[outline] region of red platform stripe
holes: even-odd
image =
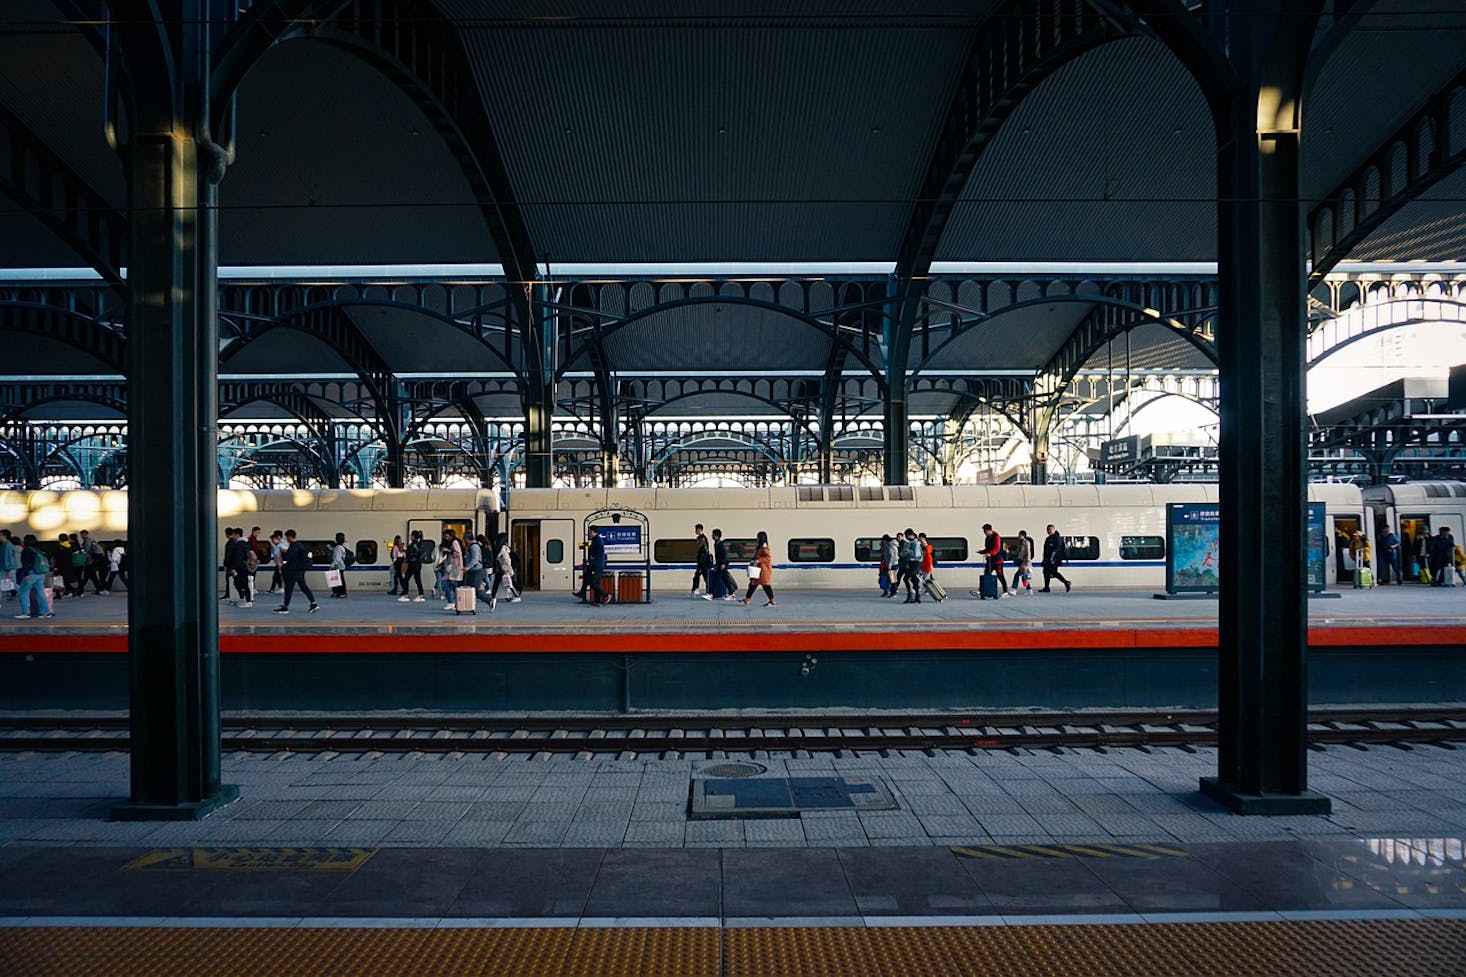
[[[580,631],[508,631],[448,633],[392,633],[346,634],[312,630],[250,635],[223,633],[219,643],[223,654],[309,654],[614,653],[658,654],[675,653],[901,652],[1201,648],[1217,647],[1216,628],[1116,628],[1006,630],[978,627],[974,629],[920,633],[901,631],[794,631],[595,633]],[[1466,627],[1339,626],[1310,629],[1310,645],[1315,648],[1466,645]],[[126,653],[128,640],[125,634],[48,633],[39,631],[0,634],[0,654]]]

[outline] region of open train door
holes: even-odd
[[[524,589],[555,590],[569,591],[573,589],[574,571],[577,550],[575,544],[574,521],[569,519],[545,519],[541,520],[514,520],[511,529],[511,546],[521,558],[519,586]]]

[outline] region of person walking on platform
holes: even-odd
[[[52,569],[50,560],[40,548],[36,536],[27,533],[23,540],[23,547],[19,553],[18,584],[19,613],[15,619],[28,619],[34,617],[54,618],[50,590],[46,585],[48,575]]]
[[[716,528],[712,531],[713,549],[713,558],[712,576],[708,585],[708,592],[703,598],[710,601],[718,598],[720,590],[722,600],[729,601],[737,600],[736,593],[737,588],[729,570],[729,554],[721,529]]]
[[[920,558],[916,534],[913,529],[908,528],[900,536],[898,546],[898,575],[906,590],[906,600],[902,603],[919,603],[921,599],[920,585],[917,576]]]
[[[349,563],[348,556],[348,550],[344,533],[336,532],[331,551],[331,570],[339,575],[340,583],[331,588],[333,597],[343,599],[348,596],[345,574],[346,569]]]
[[[922,586],[932,580],[935,567],[934,550],[925,532],[918,534],[919,570]]]
[[[18,583],[17,579],[20,562],[21,551],[14,541],[10,529],[0,529],[0,600],[18,591]]]
[[[396,596],[399,592],[406,596],[405,573],[406,551],[400,534],[395,535],[389,548],[389,565],[391,569],[391,587],[388,592],[388,596]]]
[[[481,535],[477,536],[470,534],[465,537],[466,548],[464,560],[464,576],[462,585],[475,591],[476,597],[481,592],[486,576],[485,570],[486,562],[486,548]]]
[[[598,527],[591,525],[589,529],[589,536],[585,560],[586,566],[586,583],[588,591],[587,595],[592,606],[598,607],[610,601],[610,596],[603,591],[600,582],[606,569],[606,555],[603,541],[599,537]]]
[[[80,534],[80,544],[87,557],[83,570],[83,579],[81,585],[83,589],[87,581],[91,581],[96,593],[103,596],[109,595],[106,583],[107,557],[101,544],[92,538],[88,530],[82,530]]]
[[[439,585],[448,610],[455,610],[456,591],[463,578],[464,572],[464,551],[453,530],[444,530],[439,562],[437,568],[441,573]]]
[[[425,598],[421,574],[423,564],[432,558],[425,551],[427,545],[420,531],[411,531],[405,551],[404,566],[401,579],[401,595],[398,599],[399,602],[424,602]],[[417,598],[410,597],[408,585],[410,581],[417,585]]]
[[[320,608],[304,577],[311,566],[309,553],[304,544],[299,541],[295,530],[286,530],[285,537],[286,546],[282,559],[284,586],[283,604],[273,612],[279,614],[288,614],[293,591],[298,586],[301,591],[309,602],[308,613],[314,613]]]
[[[1381,537],[1382,558],[1380,583],[1387,584],[1392,582],[1402,586],[1404,581],[1400,555],[1401,547],[1399,538],[1393,530],[1386,527]]]
[[[130,587],[128,576],[130,564],[125,546],[121,540],[113,540],[108,551],[109,571],[107,581],[107,589],[110,593],[113,583],[120,579],[124,587]]]
[[[704,532],[704,527],[700,523],[695,525],[696,551],[695,556],[696,564],[691,584],[690,596],[696,598],[705,595],[710,588],[709,574],[713,565],[713,561],[708,539]],[[699,582],[701,582],[703,591],[699,593]]]
[[[222,554],[223,564],[227,580],[233,585],[239,599],[231,601],[232,606],[252,607],[246,564],[247,543],[243,537],[242,529],[225,528],[226,541]]]
[[[1067,549],[1063,538],[1052,524],[1046,526],[1046,537],[1044,541],[1041,565],[1045,582],[1040,592],[1047,593],[1051,591],[1051,581],[1056,579],[1063,583],[1067,594],[1071,588],[1071,583],[1061,573],[1059,568],[1067,559]]]
[[[899,560],[897,544],[890,534],[884,534],[881,538],[879,583],[883,598],[894,597],[899,589],[899,580],[893,575],[898,572]]]
[[[286,545],[282,531],[274,530],[270,538],[270,556],[273,570],[272,578],[268,592],[272,596],[283,589],[283,568]]]
[[[1452,586],[1451,571],[1454,560],[1454,541],[1448,528],[1443,526],[1435,537],[1430,538],[1427,559],[1431,575],[1431,586]]]
[[[1002,538],[990,524],[984,524],[982,528],[985,537],[983,553],[986,560],[984,575],[995,575],[1003,597],[1012,596],[1004,574],[1004,546]]]
[[[756,550],[751,566],[757,567],[758,572],[756,576],[751,573],[746,593],[741,603],[748,606],[751,598],[760,586],[768,598],[764,607],[776,605],[774,592],[772,588],[772,555],[766,531],[759,531],[757,535]]]
[[[1010,543],[1010,555],[1015,565],[1012,586],[1014,593],[1032,596],[1031,577],[1031,565],[1034,555],[1033,541],[1024,530],[1019,530],[1017,538]]]
[[[496,608],[497,597],[501,584],[506,584],[506,595],[512,598],[514,591],[514,577],[511,553],[507,534],[500,533],[495,541],[492,561],[494,573],[494,579],[488,602],[490,613]]]

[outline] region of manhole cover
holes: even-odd
[[[712,764],[700,769],[699,773],[709,778],[726,779],[733,779],[754,777],[767,772],[767,768],[757,763],[737,762]]]

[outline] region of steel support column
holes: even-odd
[[[1238,542],[1220,568],[1219,775],[1201,780],[1201,790],[1239,813],[1274,814],[1329,813],[1329,800],[1307,790],[1306,688],[1307,598],[1303,574],[1284,574],[1281,579],[1258,574],[1244,542],[1261,526],[1278,547],[1282,566],[1301,567],[1306,549],[1306,466],[1304,348],[1307,329],[1305,259],[1299,161],[1299,89],[1318,4],[1291,1],[1277,7],[1240,3],[1227,10],[1229,55],[1241,81],[1238,94],[1218,113],[1220,444],[1220,517],[1227,537]]]
[[[129,192],[129,339],[128,343],[129,517],[133,572],[129,591],[131,798],[112,812],[116,819],[198,819],[238,794],[220,782],[219,673],[216,581],[217,245],[214,224],[215,182],[222,174],[220,151],[207,140],[206,99],[198,101],[199,86],[207,87],[207,9],[192,3],[176,38],[162,24],[136,23],[121,42],[132,78],[131,133],[126,149]]]

